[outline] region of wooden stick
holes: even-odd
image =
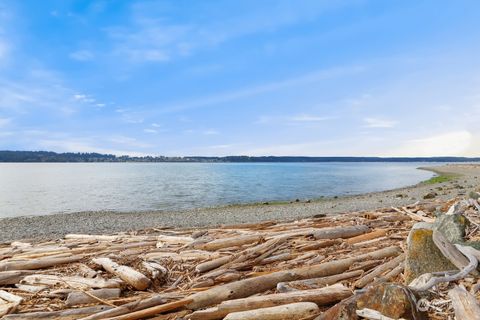
[[[303,280],[299,280],[295,281],[278,283],[277,286],[277,290],[281,292],[285,292],[285,287],[296,288],[303,290],[306,289],[311,289],[320,288],[329,285],[337,283],[343,280],[360,276],[363,272],[361,269],[356,271],[347,272],[336,275],[324,277]]]
[[[371,232],[354,237],[348,239],[345,241],[349,244],[354,244],[373,239],[385,236],[387,234],[388,230],[389,229],[380,229]]]
[[[48,312],[38,312],[26,313],[12,314],[4,316],[1,320],[20,320],[45,319],[66,320],[77,319],[82,316],[88,315],[112,308],[109,306],[90,306],[92,307],[79,308]]]
[[[301,302],[299,303],[295,303],[284,305],[266,308],[259,309],[240,312],[230,313],[223,319],[228,320],[298,320],[308,318],[318,314],[319,310],[318,306],[314,303],[308,302]]]
[[[108,258],[94,258],[92,261],[97,264],[101,265],[104,269],[111,273],[116,275],[126,282],[131,285],[138,290],[144,290],[150,286],[151,282],[146,276],[139,272],[134,269],[127,266],[120,265]]]
[[[183,300],[176,301],[142,310],[137,311],[124,315],[111,318],[108,318],[108,320],[131,320],[142,319],[148,317],[153,316],[160,313],[174,310],[189,304],[193,301],[190,299],[181,299]]]
[[[161,295],[156,295],[146,299],[134,301],[115,308],[103,311],[89,316],[81,319],[82,320],[96,320],[105,319],[129,313],[159,305],[165,304],[166,302],[165,297]]]

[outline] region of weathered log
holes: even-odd
[[[281,292],[285,292],[285,288],[295,288],[303,290],[306,289],[311,289],[320,288],[329,285],[337,283],[343,280],[360,276],[364,272],[361,270],[357,270],[355,271],[347,272],[336,275],[324,277],[293,281],[284,283],[277,283],[277,290]]]
[[[217,268],[231,261],[232,257],[230,256],[224,256],[213,260],[207,261],[196,266],[195,269],[196,272],[201,273],[209,271]]]
[[[190,299],[184,299],[157,306],[142,310],[137,311],[123,315],[111,318],[108,320],[132,320],[141,319],[159,314],[159,313],[171,311],[175,310],[188,304],[193,300]]]
[[[388,262],[381,265],[377,267],[371,272],[361,278],[355,282],[354,286],[358,288],[363,288],[377,277],[390,270],[398,266],[405,258],[405,256],[406,255],[402,254],[397,257],[393,259]]]
[[[23,270],[32,270],[45,268],[63,264],[79,261],[85,257],[82,255],[74,255],[76,256],[62,257],[51,257],[35,259],[25,260],[9,260],[0,262],[0,271]]]
[[[64,320],[68,320],[77,319],[83,316],[89,315],[110,309],[110,306],[101,305],[99,306],[93,306],[81,308],[62,310],[58,311],[46,312],[38,312],[26,313],[10,314],[3,317],[2,320],[16,320],[47,319]]]
[[[87,293],[79,291],[73,292],[69,294],[65,302],[66,306],[74,306],[84,304],[99,302],[100,301],[92,297],[93,296],[103,300],[113,299],[119,297],[121,293],[121,289],[117,288],[105,288],[107,289],[102,289],[87,291]]]
[[[61,276],[50,275],[36,274],[24,277],[21,282],[22,284],[55,286],[56,285],[67,285],[72,288],[78,289],[93,288],[119,288],[123,281],[112,279],[106,280],[100,277],[92,278],[87,278],[76,276]]]
[[[309,318],[319,313],[319,308],[315,303],[307,302],[302,302],[296,303],[272,307],[253,310],[231,313],[224,318],[226,320],[297,320]]]
[[[397,255],[401,250],[397,247],[389,247],[369,253],[349,258],[324,263],[317,265],[302,267],[286,271],[280,271],[265,275],[238,281],[215,287],[195,294],[189,297],[194,301],[186,307],[194,310],[220,303],[227,300],[242,298],[271,289],[275,288],[279,282],[283,282],[335,275],[346,271],[355,262],[359,261],[380,259]]]
[[[0,285],[12,285],[18,283],[26,276],[30,275],[34,273],[34,271],[28,270],[15,270],[13,271],[4,271],[0,272]]]
[[[125,314],[148,308],[166,303],[165,297],[160,295],[156,295],[149,298],[144,299],[125,304],[115,308],[106,310],[104,311],[100,311],[87,317],[80,319],[83,320],[98,320],[105,319]]]
[[[304,290],[295,291],[286,293],[272,294],[225,301],[218,305],[218,310],[223,311],[227,314],[235,312],[270,307],[292,303],[301,302],[313,302],[320,306],[337,302],[352,295],[352,291],[341,284],[336,284],[331,286],[318,289]]]
[[[440,231],[434,230],[432,235],[433,241],[442,254],[454,265],[460,270],[464,269],[469,263],[469,260],[451,243],[448,240]],[[474,269],[471,273],[472,275],[476,276],[480,275],[478,271]]]
[[[380,229],[374,231],[357,236],[344,240],[349,244],[354,244],[374,239],[385,236],[387,234],[388,230],[389,229]]]
[[[354,226],[341,227],[333,228],[329,228],[319,229],[311,234],[317,239],[328,239],[349,238],[354,237],[365,233],[371,230],[369,227],[364,225],[358,225]]]
[[[343,242],[341,239],[327,239],[329,240],[320,241],[316,241],[313,243],[305,246],[299,249],[299,251],[306,251],[315,250],[340,244]]]
[[[455,314],[456,319],[469,320],[480,320],[480,306],[476,298],[464,289],[457,286],[456,285],[453,289],[449,290],[448,294],[451,299]]]
[[[193,320],[213,320],[222,319],[225,317],[225,313],[223,311],[219,311],[218,307],[213,307],[208,309],[200,310],[196,311],[187,316],[186,319]]]
[[[243,235],[239,236],[214,240],[206,243],[200,244],[195,245],[194,247],[202,250],[213,251],[225,248],[240,246],[257,242],[262,241],[263,237],[259,235]]]
[[[94,258],[92,261],[97,264],[102,266],[105,270],[119,277],[127,283],[131,285],[138,290],[145,290],[150,286],[151,282],[146,276],[134,269],[127,266],[120,265],[108,258]]]

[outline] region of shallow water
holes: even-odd
[[[432,172],[415,169],[426,163],[1,163],[0,168],[0,217],[7,217],[104,210],[119,211],[178,210],[238,203],[247,203],[251,202],[318,198],[324,196],[338,196],[385,190],[411,185],[432,177]]]

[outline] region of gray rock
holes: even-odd
[[[457,269],[450,261],[446,259],[434,243],[432,238],[434,225],[422,222],[414,225],[409,234],[407,241],[407,251],[405,263],[405,279],[407,284],[424,273],[429,273],[443,271],[455,270]]]
[[[463,242],[465,235],[466,228],[468,224],[468,220],[462,215],[458,214],[450,215],[446,215],[444,214],[437,217],[434,224],[434,228],[442,233],[450,242],[454,243],[458,243]]]

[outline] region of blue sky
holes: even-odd
[[[480,1],[419,0],[405,1],[330,0],[194,1],[136,1],[0,0],[0,149],[95,152],[138,155],[302,155],[320,156],[347,155],[397,156],[480,155]]]

